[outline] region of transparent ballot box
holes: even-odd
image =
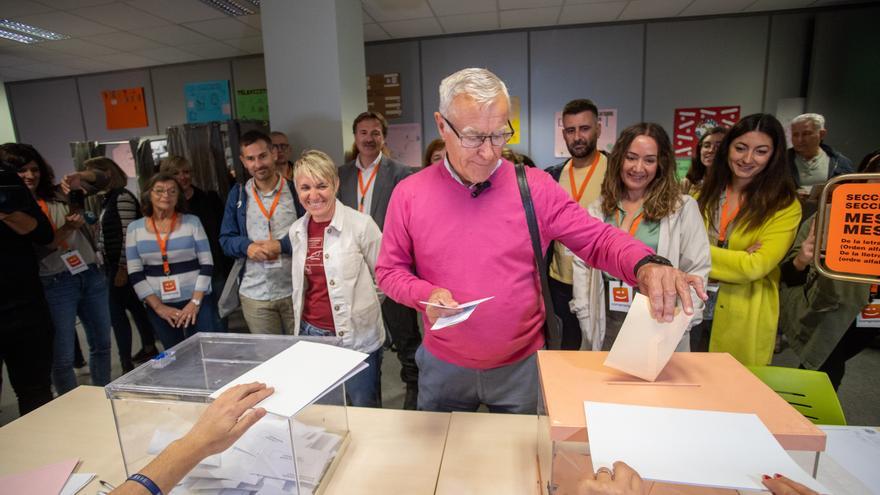
[[[127,476],[136,473],[156,457],[167,445],[187,432],[211,402],[210,395],[231,381],[301,340],[340,346],[342,340],[337,337],[296,337],[292,336],[210,333],[198,333],[178,345],[106,386],[106,395],[110,399]],[[206,458],[175,487],[171,494],[209,495],[222,493],[249,494],[307,495],[321,493],[348,444],[349,433],[344,384],[340,383],[290,418],[268,413],[225,452]]]
[[[567,495],[577,493],[578,480],[594,477],[589,445],[589,437],[583,403],[589,401],[636,405],[756,414],[785,450],[816,454],[825,450],[826,435],[728,353],[675,353],[655,382],[648,382],[604,366],[608,352],[538,351],[538,365],[542,394],[538,414],[537,443],[541,492],[546,495]],[[682,485],[657,483],[652,493],[683,493]],[[719,490],[711,493],[735,493],[735,491]]]

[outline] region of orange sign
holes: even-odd
[[[827,236],[826,263],[829,268],[835,271],[850,274],[880,276],[880,184],[865,184],[847,183],[839,186],[833,191],[829,226]]]
[[[78,255],[71,255],[66,257],[67,261],[70,266],[75,268],[81,264],[82,264],[82,261]]]
[[[143,87],[102,91],[106,120],[107,129],[123,129],[148,127],[148,120]]]
[[[865,306],[861,311],[861,315],[863,319],[880,319],[880,304],[869,304]]]
[[[623,302],[625,303],[629,301],[628,292],[627,287],[614,287],[612,291],[613,299],[616,302]]]
[[[176,287],[176,281],[172,279],[170,280],[163,280],[162,283],[162,288],[163,292],[169,293],[172,292],[176,292],[177,288]]]

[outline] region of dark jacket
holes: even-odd
[[[109,273],[115,274],[121,258],[121,254],[125,248],[123,240],[124,233],[118,207],[118,198],[123,195],[130,197],[135,206],[135,219],[142,217],[138,200],[133,193],[124,188],[117,188],[108,192],[102,201],[101,227],[103,238],[103,253],[105,266]]]
[[[389,158],[383,154],[372,188],[371,210],[369,213],[379,227],[383,229],[387,209],[393,189],[399,182],[415,172],[411,167]],[[343,204],[356,210],[358,209],[358,169],[355,163],[356,157],[339,168],[340,185],[338,193],[338,197]]]
[[[245,192],[243,184],[239,184],[229,192],[220,230],[220,244],[224,253],[231,258],[247,258],[247,249],[253,241],[248,237],[246,215],[249,195]],[[298,199],[294,185],[290,180],[284,180],[293,196],[295,209],[298,217],[304,216],[305,211]],[[289,234],[280,240],[282,253],[291,254],[291,247]],[[239,276],[244,274],[243,268]]]
[[[820,142],[820,148],[829,156],[828,179],[836,176],[856,172],[850,159],[835,150],[826,144]],[[787,160],[793,177],[797,186],[801,187],[799,172],[795,160],[795,151],[792,147],[787,150]]]
[[[215,273],[226,275],[231,267],[231,262],[224,254],[220,244],[220,233],[224,210],[224,206],[218,194],[214,191],[205,191],[193,186],[193,196],[187,200],[188,211],[198,217],[202,224],[209,242],[213,260]]]
[[[37,220],[37,226],[27,234],[21,235],[12,230],[5,222],[0,221],[0,271],[3,275],[4,283],[0,284],[0,312],[5,315],[19,308],[26,308],[35,303],[45,304],[43,288],[39,278],[38,257],[34,249],[34,244],[46,245],[52,242],[54,236],[52,226],[29,192],[22,195],[26,204],[19,210]],[[23,181],[15,174],[3,170],[3,183],[16,186],[27,192]]]

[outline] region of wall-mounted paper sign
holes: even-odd
[[[687,158],[692,157],[700,137],[713,127],[731,127],[740,119],[740,106],[720,106],[716,107],[706,107],[680,108],[675,110],[673,131],[671,136],[676,158]]]
[[[228,120],[232,118],[229,85],[229,80],[217,80],[191,83],[187,83],[184,88],[186,105],[187,123],[197,123]]]
[[[102,91],[106,120],[107,130],[138,128],[148,127],[148,120],[143,87],[130,88]]]
[[[265,121],[269,120],[268,99],[267,91],[264,87],[259,89],[242,89],[236,91],[236,110],[237,118],[243,120],[260,120]]]
[[[367,102],[369,111],[381,113],[387,119],[402,117],[401,86],[399,73],[387,73],[385,74],[375,74],[367,76]]]

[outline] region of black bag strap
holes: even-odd
[[[545,330],[546,349],[555,350],[561,350],[562,334],[560,325],[554,311],[551,299],[547,274],[547,267],[541,250],[539,232],[535,211],[528,184],[524,165],[518,163],[515,167],[521,197],[527,220],[536,266],[540,279],[546,319]]]

